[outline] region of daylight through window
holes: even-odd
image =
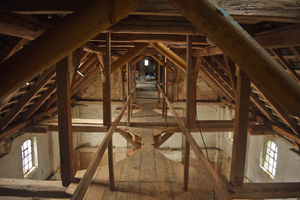
[[[265,151],[265,156],[263,165],[263,169],[270,173],[273,176],[275,176],[277,163],[278,148],[275,143],[269,140],[266,142]]]
[[[25,174],[33,167],[33,163],[32,148],[31,140],[26,140],[21,147],[22,153],[22,160],[23,170],[23,174]]]

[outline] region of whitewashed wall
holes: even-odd
[[[24,142],[32,137],[36,137],[37,141],[38,164],[37,170],[35,171],[30,179],[35,179],[42,180],[47,178],[51,173],[51,166],[49,150],[49,134],[36,134],[24,133],[24,134],[14,139],[11,149],[10,153],[0,159],[0,178],[12,178],[23,179],[24,177],[22,169],[22,163],[21,146]]]

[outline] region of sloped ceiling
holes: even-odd
[[[149,0],[146,4],[122,20],[112,26],[104,32],[112,32],[112,56],[117,59],[123,55],[137,44],[148,42],[161,42],[184,60],[186,56],[186,34],[193,34],[193,54],[195,58],[204,57],[196,69],[219,97],[218,98],[234,108],[235,74],[235,65],[220,49],[212,44],[201,31],[196,28],[171,6],[168,1]],[[300,70],[300,4],[295,1],[260,1],[259,5],[256,1],[219,0],[215,1],[236,20],[266,51],[290,73],[292,78],[300,82],[299,74]],[[87,2],[83,0],[52,1],[48,0],[35,1],[31,0],[0,0],[1,7],[0,12],[0,62],[13,57],[16,52],[25,47],[36,38],[57,24],[63,19]],[[53,66],[26,83],[0,102],[0,139],[6,138],[28,124],[41,120],[45,116],[56,112],[56,79],[55,70]],[[250,111],[252,115],[260,117],[267,123],[278,130],[284,130],[284,136],[293,141],[300,142],[299,116],[291,116],[256,84],[252,82],[252,87]],[[97,54],[103,54],[105,46],[105,34],[101,33],[79,49],[73,52],[73,72],[79,71],[83,77],[76,73],[72,73],[72,93],[73,97],[86,83],[103,69],[103,63]],[[157,55],[159,54],[151,45],[137,54],[148,55]],[[176,73],[176,65],[175,67],[171,73]]]

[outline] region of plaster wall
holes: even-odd
[[[73,117],[77,118],[88,119],[92,119],[90,120],[96,119],[100,121],[101,123],[103,120],[103,103],[98,101],[77,101],[75,107],[72,108]],[[98,132],[94,133],[86,132],[82,132],[84,133],[79,133],[73,134],[73,144],[74,148],[82,146],[95,147],[96,147],[101,144],[102,141],[105,136],[106,132]],[[119,134],[117,133],[113,135],[113,144],[115,148],[127,148],[129,145],[126,139],[125,139]],[[122,102],[113,102],[112,101],[111,106],[112,122],[119,115],[115,112],[116,108],[124,106]],[[126,118],[127,120],[127,116],[124,116],[122,120],[125,121]]]
[[[37,148],[38,164],[37,168],[30,178],[31,179],[43,180],[52,174],[51,167],[49,148],[49,134],[37,134],[25,133],[15,138],[12,144],[10,153],[0,159],[0,178],[8,178],[23,179],[24,177],[22,169],[22,162],[21,145],[27,140],[33,138],[31,137],[36,137],[37,141]]]

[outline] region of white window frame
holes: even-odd
[[[22,146],[21,144],[22,163],[22,169],[24,177],[25,178],[29,178],[33,175],[36,170],[38,165],[37,154],[37,142],[36,137],[33,137],[23,142]]]
[[[272,179],[274,179],[276,174],[278,159],[278,148],[275,142],[272,141],[267,138],[265,138],[263,144],[262,152],[261,157],[260,167],[268,174],[269,174]]]

